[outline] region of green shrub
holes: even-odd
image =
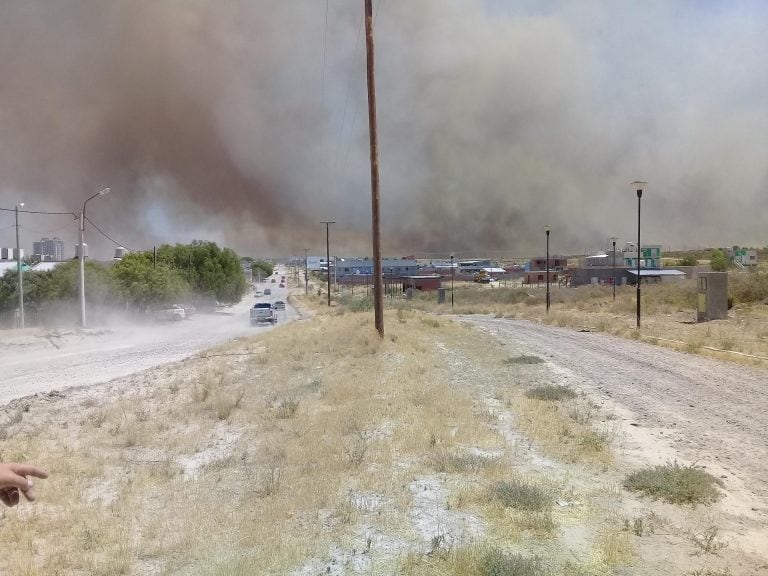
[[[507,365],[533,364],[537,364],[544,363],[543,359],[537,356],[531,355],[521,355],[519,356],[506,358],[503,363]]]
[[[768,297],[768,274],[758,272],[747,274],[737,274],[729,276],[729,289],[730,295],[735,303],[748,303],[765,301]]]
[[[547,401],[558,401],[572,399],[576,397],[576,393],[568,387],[560,385],[546,385],[530,389],[525,392],[525,396],[532,399]]]
[[[723,486],[722,481],[694,465],[682,466],[675,462],[639,470],[631,474],[625,479],[624,486],[628,489],[640,492],[654,499],[661,499],[674,504],[707,504],[715,501],[722,495],[716,486]]]
[[[505,507],[520,510],[536,512],[540,512],[548,510],[551,505],[552,498],[548,492],[538,486],[526,483],[519,479],[510,479],[512,480],[501,481],[495,484],[491,491],[491,496]]]

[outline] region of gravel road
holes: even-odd
[[[553,366],[560,382],[589,393],[593,398],[623,407],[633,414],[632,426],[656,429],[657,438],[668,441],[682,459],[719,468],[729,473],[764,503],[768,502],[768,376],[766,372],[598,333],[583,333],[524,321],[462,315],[461,320],[477,325],[522,352],[540,356]]]
[[[188,320],[114,327],[109,329],[73,330],[52,333],[39,330],[7,331],[0,334],[0,347],[5,350],[2,365],[3,373],[0,379],[0,407],[14,399],[50,390],[102,383],[159,365],[180,360],[234,338],[250,335],[272,329],[271,325],[250,327],[249,310],[254,300],[254,295],[248,295],[238,305],[210,314],[196,314]],[[272,288],[272,296],[258,297],[259,301],[287,300],[288,289],[275,288],[276,284],[263,284]],[[290,305],[286,305],[286,310],[278,312],[278,324],[296,319],[298,314]]]

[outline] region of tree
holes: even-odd
[[[163,245],[158,250],[158,261],[163,262],[182,273],[187,280],[192,292],[198,295],[217,299],[219,301],[232,303],[240,301],[246,290],[247,286],[239,258],[235,252],[227,248],[221,249],[214,242],[194,241],[191,245]]]
[[[716,249],[711,253],[710,258],[710,265],[712,270],[721,272],[726,271],[729,263],[726,255],[722,250]]]
[[[126,255],[121,261],[113,266],[112,274],[117,284],[117,289],[123,300],[132,306],[139,309],[170,303],[186,298],[189,293],[189,285],[181,272],[164,262],[153,263],[153,256],[151,252],[135,252]]]
[[[685,256],[679,260],[679,266],[694,266],[698,265],[698,261],[696,257],[693,255],[687,255]]]
[[[272,275],[274,269],[274,265],[270,262],[259,260],[252,263],[251,267],[253,274],[260,275],[261,278],[265,278]]]

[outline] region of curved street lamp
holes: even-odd
[[[79,271],[80,323],[81,327],[86,328],[85,302],[85,284],[84,261],[84,230],[85,212],[87,203],[94,198],[108,194],[112,190],[107,187],[94,194],[85,200],[80,214],[79,241]]]

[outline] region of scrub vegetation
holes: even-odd
[[[110,384],[7,407],[0,457],[44,463],[52,477],[39,485],[39,502],[6,512],[1,521],[0,546],[15,552],[0,558],[0,574],[320,574],[346,566],[346,572],[427,575],[527,575],[638,574],[637,531],[626,530],[619,514],[625,502],[642,503],[620,487],[624,476],[616,456],[620,435],[605,426],[607,415],[580,393],[528,398],[530,389],[556,390],[546,363],[508,363],[515,351],[464,324],[406,309],[386,312],[387,338],[379,340],[370,313],[317,306],[313,320],[283,325],[266,334],[240,340],[176,364],[160,367]],[[658,541],[659,550],[676,556],[680,568],[701,544]],[[318,299],[313,295],[298,304],[311,308]]]

